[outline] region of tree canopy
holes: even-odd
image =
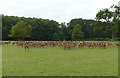
[[[111,35],[110,37],[112,37],[112,39],[115,39],[117,33],[118,35],[118,26],[119,26],[118,22],[120,22],[120,7],[119,7],[115,5],[111,6],[110,8],[106,8],[104,9],[99,11],[96,15],[96,27],[98,30],[96,31],[102,31],[101,34],[102,32],[105,38],[106,36],[106,34]]]
[[[120,38],[120,26],[119,28],[120,22],[120,7],[114,5],[109,8],[106,8],[99,11],[96,15],[95,20],[93,19],[85,19],[79,18],[71,19],[71,21],[67,23],[63,22],[64,23],[60,23],[54,20],[45,19],[39,18],[29,18],[14,16],[8,16],[2,15],[2,39],[5,40],[14,40],[14,39],[10,37],[30,37],[26,40],[39,40],[43,41],[62,40],[81,40],[83,37],[83,40],[96,40],[100,38],[104,39],[102,40],[111,39]],[[27,32],[25,31],[28,30]],[[78,27],[77,29],[77,25]],[[26,29],[23,29],[24,28]]]
[[[75,40],[79,40],[83,39],[84,35],[84,34],[81,30],[81,26],[78,24],[77,23],[74,27],[72,34],[72,39]]]
[[[31,35],[31,30],[32,32],[31,24],[30,26],[27,22],[21,21],[19,22],[18,22],[14,25],[12,26],[10,32],[11,34],[8,36],[18,38],[24,38],[32,36]]]

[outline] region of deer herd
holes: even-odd
[[[111,46],[112,47],[120,47],[120,43],[118,42],[112,42],[98,41],[97,42],[93,41],[89,42],[91,41],[0,41],[0,45],[4,46],[2,47],[9,45],[16,46],[20,46],[24,48],[24,49],[29,51],[30,48],[41,48],[46,46],[57,47],[63,47],[65,49],[71,49],[76,47],[81,48],[88,47],[89,48],[93,48],[97,47],[105,49],[106,48]]]

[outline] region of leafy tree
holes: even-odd
[[[9,40],[11,38],[8,37],[9,33],[10,30],[12,26],[16,24],[16,22],[18,19],[18,17],[12,16],[6,16],[2,15],[2,39],[5,40]]]
[[[59,33],[53,33],[53,38],[52,36],[53,39],[51,40],[56,41],[60,40],[60,38],[58,34]]]
[[[69,34],[70,33],[68,28],[65,24],[65,22],[64,22],[62,23],[61,23],[59,27],[60,31],[59,32],[60,40],[69,40],[70,39]]]
[[[75,40],[79,40],[83,39],[84,35],[82,31],[81,30],[81,26],[78,24],[77,23],[74,27],[72,34],[72,39]]]
[[[64,39],[65,41],[65,34],[61,31],[58,32],[59,38],[59,40],[63,41]]]
[[[13,37],[22,39],[25,38],[30,37],[32,29],[31,24],[30,26],[27,22],[21,21],[19,22],[18,22],[13,26],[12,27],[10,31],[11,34],[8,36]]]
[[[112,6],[108,9],[107,8],[99,11],[96,15],[96,21],[100,21],[107,24],[103,26],[104,30],[102,30],[102,32],[106,32],[107,29],[107,32],[110,32],[109,35],[110,33],[113,40],[115,39],[115,36],[118,31],[117,27],[118,29],[118,24],[117,23],[119,19],[120,21],[120,7],[114,5]],[[98,27],[98,29],[99,29],[99,28]]]
[[[72,19],[68,24],[68,28],[66,29],[69,29],[69,32],[71,36],[72,37],[72,33],[75,25],[77,24],[81,25],[81,29],[84,34],[84,39],[88,40],[93,38],[94,36],[93,28],[94,26],[95,20],[88,19],[76,18],[77,19]],[[71,38],[71,39],[72,39],[72,38]]]
[[[77,24],[81,25],[80,27],[80,31],[81,31],[85,34],[83,35],[85,40],[92,40],[94,38],[112,38],[114,39],[118,37],[120,38],[120,26],[119,28],[120,22],[120,7],[114,5],[109,8],[109,9],[107,8],[99,11],[96,15],[96,20],[88,19],[77,18],[73,19],[69,22],[67,24],[64,22],[60,24],[56,21],[47,19],[37,18],[29,18],[13,16],[6,16],[2,15],[2,39],[5,40],[15,40],[19,37],[20,39],[20,36],[16,36],[15,32],[13,35],[12,27],[14,29],[16,29],[12,26],[14,25],[14,27],[17,22],[18,24],[18,21],[22,21],[26,22],[31,25],[32,30],[31,31],[30,35],[25,36],[27,34],[20,34],[23,36],[21,37],[26,36],[24,38],[29,36],[30,37],[25,40],[39,40],[43,41],[60,40],[73,40],[73,32]],[[14,39],[9,37],[14,37],[15,39]],[[26,33],[25,32],[21,30],[24,33]],[[16,30],[18,30],[17,28]],[[76,38],[75,40],[77,40]]]

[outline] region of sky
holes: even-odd
[[[33,17],[47,19],[53,20],[57,21],[61,23],[62,22],[66,22],[66,23],[70,21],[72,19],[77,18],[90,19],[94,19],[99,10],[106,8],[108,8],[113,4],[118,5],[118,3],[120,0],[0,0],[0,14],[8,15],[11,16],[11,15],[14,16],[18,16],[23,17],[21,16],[28,17]]]

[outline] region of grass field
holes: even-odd
[[[81,49],[76,48],[69,50],[65,50],[61,47],[52,47],[36,48],[32,48],[29,52],[24,50],[23,48],[17,46],[13,46],[9,45],[10,46],[5,46],[1,49],[3,49],[2,59],[3,63],[2,62],[3,68],[2,72],[3,76],[117,76],[118,74],[118,48],[112,47],[110,47],[106,49],[94,48],[79,48]]]

